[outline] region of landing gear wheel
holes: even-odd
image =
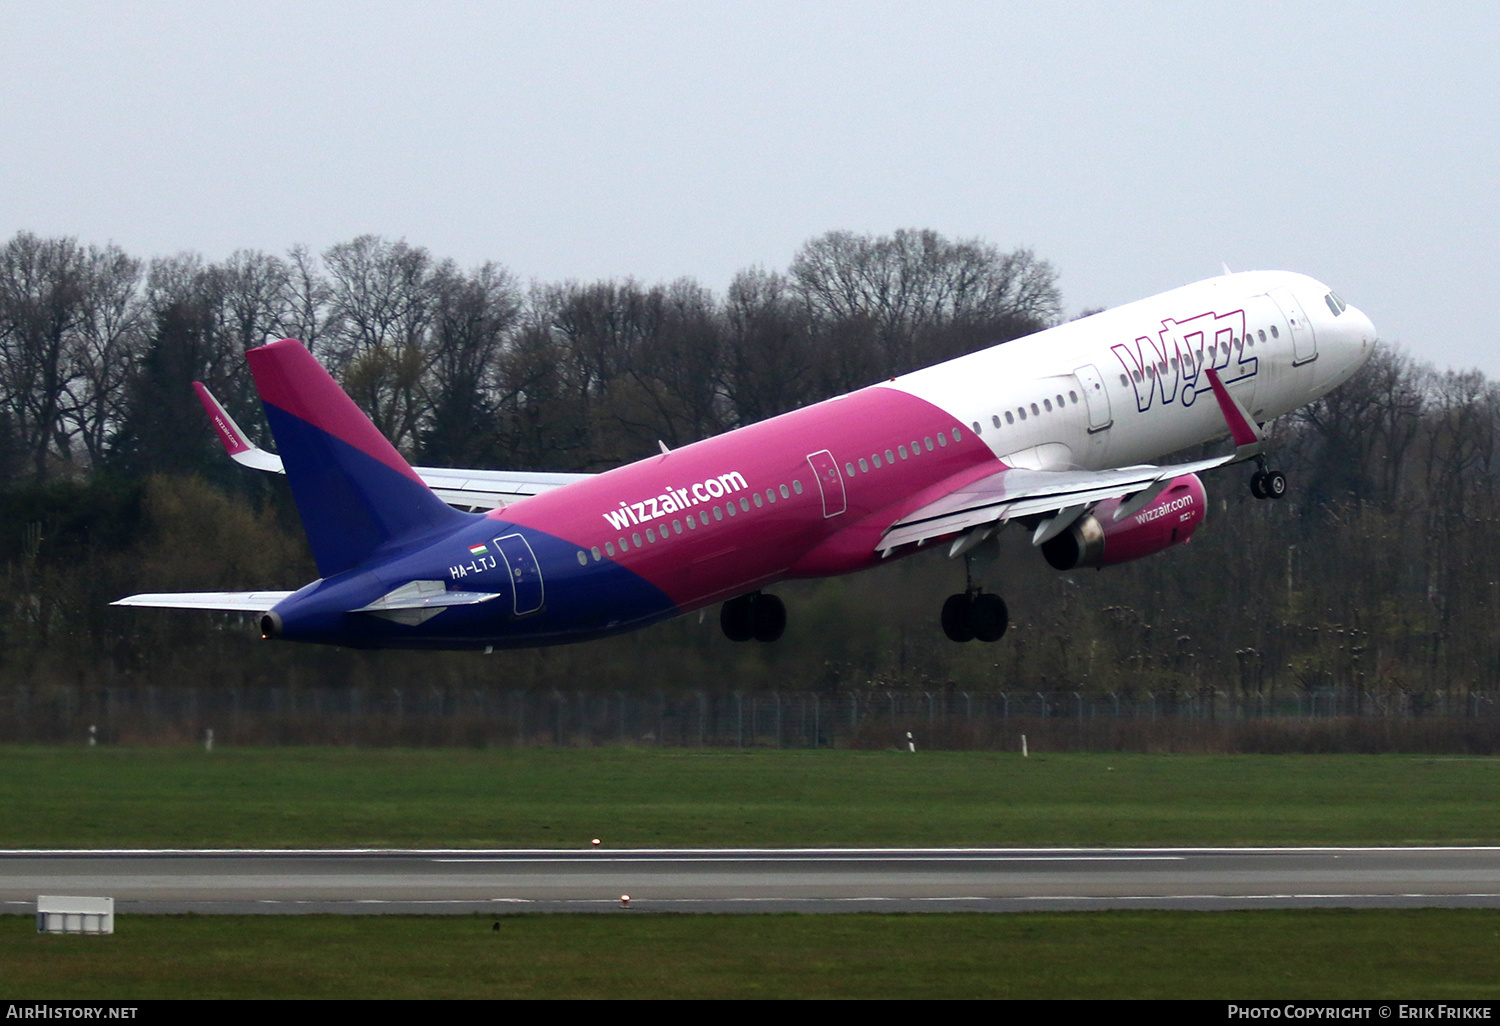
[[[975,638],[981,642],[990,643],[998,641],[1004,634],[1008,626],[1008,610],[1003,600],[997,595],[982,592],[972,599],[969,612],[969,621]]]
[[[720,618],[721,628],[728,639],[735,642],[743,642],[753,639],[762,642],[774,642],[782,636],[786,625],[786,614],[785,605],[779,597],[756,592],[723,602]]]
[[[750,607],[750,616],[751,632],[755,640],[764,643],[774,642],[782,636],[786,625],[786,610],[783,602],[776,595],[756,595]]]
[[[1263,488],[1267,497],[1280,500],[1287,492],[1287,483],[1285,475],[1279,471],[1271,471],[1264,474]]]
[[[952,641],[961,643],[973,640],[975,634],[971,620],[972,599],[967,593],[953,594],[946,600],[942,608],[941,621],[944,633]]]
[[[724,602],[721,608],[720,622],[723,633],[731,642],[742,642],[750,640],[753,636],[750,596],[742,596]]]
[[[1256,471],[1252,476],[1250,480],[1250,489],[1253,495],[1257,499],[1266,499],[1268,496],[1266,488],[1266,482],[1267,474],[1262,471]]]

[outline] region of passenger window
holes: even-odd
[[[1258,334],[1259,340],[1264,343],[1266,340],[1266,334],[1263,329],[1259,329]]]
[[[716,505],[713,509],[713,516],[716,521],[723,521],[724,516],[722,507]]]
[[[904,444],[898,447],[898,451],[901,459],[904,460],[908,459],[908,452],[906,447]]]
[[[940,433],[937,437],[938,445],[941,447],[946,447],[947,443],[947,435]]]
[[[1122,373],[1120,376],[1121,386],[1129,386],[1129,380],[1126,375]]]
[[[766,497],[769,502],[774,503],[776,500],[776,494],[774,489],[768,489],[766,493]],[[849,468],[851,477],[853,473],[853,469],[851,465]]]
[[[689,515],[686,520],[686,526],[689,531],[695,530],[697,525],[697,520],[691,515]]]
[[[740,507],[743,512],[748,512],[750,508],[750,504],[749,500],[745,498],[741,498],[740,503]]]
[[[1138,384],[1142,383],[1143,377],[1140,371],[1133,371],[1131,374],[1131,378]]]
[[[978,435],[982,434],[980,423],[977,421],[971,423],[971,426],[975,434]]]
[[[1024,421],[1027,419],[1027,414],[1025,408],[1018,408],[1018,413],[1021,420]]]
[[[1062,396],[1058,394],[1055,398],[1058,408],[1062,408],[1065,404]]]
[[[992,415],[992,420],[993,426],[997,429],[1001,428],[1001,423],[998,415]]]
[[[1077,394],[1073,391],[1071,389],[1069,393],[1068,393],[1070,401],[1076,404],[1079,400]]]
[[[606,553],[609,557],[613,557],[615,555],[615,551],[613,543],[606,542],[605,549]]]
[[[764,504],[764,500],[760,492],[756,492],[753,497],[756,508],[762,508]]]
[[[732,517],[736,515],[736,506],[732,500],[725,504],[725,511],[728,516]]]
[[[708,511],[704,511],[700,513],[700,521],[703,526],[707,526],[709,523],[709,517],[710,515]]]
[[[1279,332],[1276,326],[1272,325],[1271,329],[1271,333],[1273,338],[1279,338]]]
[[[1010,411],[1006,411],[1005,416],[1007,424],[1014,424],[1014,416]]]
[[[1040,412],[1036,403],[1031,403],[1030,406],[1031,412],[1033,416],[1039,416]]]
[[[642,546],[643,542],[639,533],[633,533],[632,538],[634,545],[638,548]]]
[[[789,498],[789,492],[787,486],[783,484],[780,487],[780,494],[783,499]]]
[[[934,447],[932,437],[926,437],[924,440],[925,447],[927,451],[932,452]]]
[[[915,439],[911,444],[910,448],[913,455],[918,455],[922,451],[919,443]]]
[[[895,458],[894,453],[890,450],[885,451],[886,462],[892,464],[895,462]]]
[[[881,465],[879,454],[872,454],[871,458],[871,462],[874,468],[878,469]]]
[[[794,492],[799,495],[803,493],[803,487],[799,479],[794,479],[792,484]]]
[[[1044,407],[1047,412],[1052,412],[1053,407],[1051,401],[1048,399],[1044,399]]]
[[[868,473],[870,469],[868,462],[863,457],[859,461],[859,466],[862,473]]]
[[[961,438],[961,434],[960,429],[954,428],[952,431],[952,436],[955,443],[959,442]]]
[[[855,473],[855,469],[853,463],[846,463],[846,470],[847,476],[853,477]]]
[[[602,557],[600,547],[594,546],[591,550],[592,557],[595,562],[600,561]]]
[[[586,566],[588,561],[588,555],[582,550],[577,550],[577,558],[580,566]]]
[[[618,540],[619,549],[622,554],[628,551],[628,544],[626,539],[622,535]]]
[[[682,521],[674,519],[673,524],[673,533],[679,535],[683,533]]]
[[[648,542],[653,543],[657,540],[656,539],[652,529],[648,528],[646,532],[646,538]]]

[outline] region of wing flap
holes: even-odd
[[[1104,471],[1042,471],[1006,468],[970,483],[914,511],[892,524],[876,547],[884,555],[906,544],[920,544],[985,525],[1031,516],[1041,516],[1118,497],[1139,495],[1174,477],[1206,471],[1237,460],[1235,454],[1170,466],[1143,465]]]

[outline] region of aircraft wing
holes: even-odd
[[[149,593],[130,596],[111,603],[116,606],[130,606],[248,612],[265,613],[294,592],[288,591],[258,592]]]
[[[1110,498],[1128,497],[1112,514],[1116,521],[1132,515],[1153,501],[1176,478],[1257,457],[1263,450],[1265,434],[1239,402],[1230,395],[1214,369],[1206,372],[1237,451],[1232,454],[1188,463],[1166,466],[1143,465],[1098,471],[1046,471],[1006,468],[967,484],[901,518],[889,527],[876,547],[884,557],[898,547],[958,534],[949,551],[955,556],[987,537],[992,526],[1025,517],[1039,517],[1032,543],[1039,546],[1059,534],[1095,504]]]
[[[1212,469],[1236,461],[1237,455],[1227,455],[1194,462],[1167,466],[1144,465],[1101,471],[1042,471],[1008,468],[971,482],[901,518],[889,528],[876,547],[885,555],[901,545],[915,544],[1025,517],[1043,517],[1033,541],[1039,545],[1062,531],[1091,506],[1106,499],[1129,496],[1116,520],[1130,515],[1150,503],[1175,478]],[[962,538],[954,543],[954,555],[961,551]]]
[[[412,467],[418,475],[442,501],[459,508],[487,510],[592,476],[587,474]],[[256,446],[243,431],[208,388],[200,382],[194,382],[194,387],[228,455],[242,465],[268,473],[284,473],[281,458]]]

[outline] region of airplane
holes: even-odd
[[[1250,488],[1258,498],[1279,499],[1288,490],[1285,475],[1266,460],[1264,423],[1316,400],[1347,380],[1373,353],[1377,337],[1371,319],[1318,281],[1289,271],[1252,271],[1219,276],[1057,326],[719,435],[595,475],[412,468],[297,340],[273,341],[246,354],[279,453],[257,448],[204,386],[197,390],[228,453],[245,466],[286,475],[321,577],[295,591],[139,594],[113,605],[255,612],[263,638],[374,648],[483,649],[555,645],[626,632],[722,602],[719,626],[730,640],[772,642],[786,629],[786,607],[768,588],[781,580],[849,574],[932,547],[966,560],[966,586],[940,609],[941,629],[954,642],[997,642],[1010,621],[1003,597],[976,586],[968,563],[978,547],[1012,522],[1022,525],[1049,564],[1060,570],[1119,564],[1188,542],[1205,517],[1206,495],[1199,473],[1253,460]],[[1229,436],[1233,453],[1164,467],[1146,461]]]

